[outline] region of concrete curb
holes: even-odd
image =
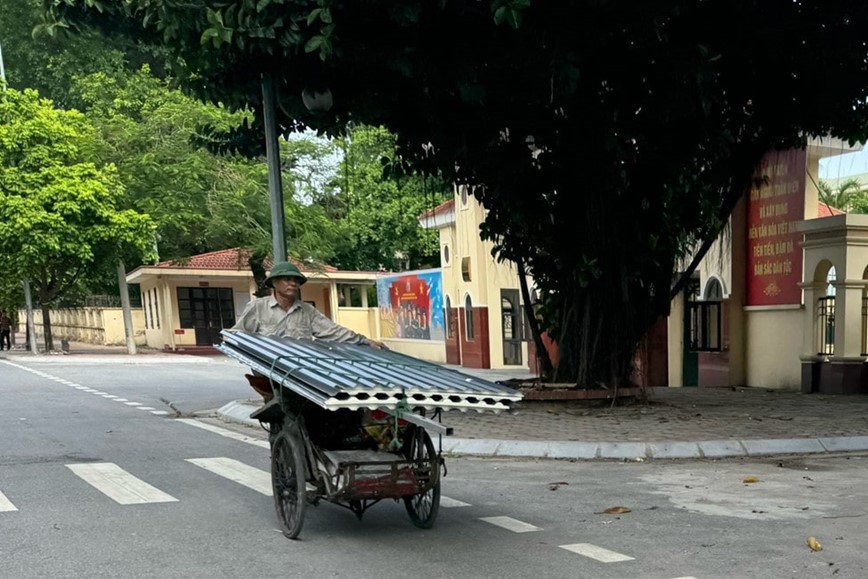
[[[500,457],[569,459],[581,460],[602,459],[636,460],[657,459],[688,459],[754,457],[794,454],[818,454],[834,452],[849,452],[868,451],[868,436],[847,437],[779,439],[713,440],[702,441],[620,442],[534,441],[488,439],[474,439],[442,437],[442,448],[447,454]],[[223,419],[251,426],[259,427],[259,421],[248,418],[261,404],[245,400],[236,400],[228,403],[217,410],[217,415]]]

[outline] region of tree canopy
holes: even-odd
[[[842,0],[668,0],[663,2],[588,0],[541,1],[531,0],[370,1],[318,0],[192,0],[182,3],[93,0],[45,0],[48,34],[68,25],[91,27],[164,48],[182,65],[184,86],[198,97],[236,109],[260,106],[262,75],[273,77],[279,89],[279,124],[284,131],[307,126],[336,134],[351,121],[386,127],[397,135],[402,166],[467,184],[489,212],[481,235],[495,241],[499,258],[513,260],[531,274],[542,296],[543,325],[559,344],[559,377],[584,386],[627,381],[637,343],[657,317],[668,312],[676,264],[699,244],[717,236],[738,198],[746,191],[760,157],[771,148],[802,146],[806,137],[831,135],[853,141],[868,138],[868,60],[863,36],[868,20],[868,4]],[[328,112],[309,112],[300,97],[329,91],[335,104]]]
[[[113,165],[98,165],[88,160],[95,144],[95,132],[80,112],[59,110],[32,90],[21,92],[11,89],[0,100],[0,254],[5,278],[17,280],[29,278],[34,289],[36,302],[44,308],[46,349],[51,349],[50,321],[46,311],[55,299],[74,288],[89,272],[114,265],[122,258],[142,259],[150,252],[153,230],[150,218],[134,211],[118,209],[117,205],[123,191]]]

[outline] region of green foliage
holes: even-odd
[[[818,184],[819,200],[828,205],[846,212],[864,213],[868,213],[868,196],[861,181],[855,178],[849,178],[843,180],[835,186],[831,185],[828,181],[821,180]]]
[[[117,206],[123,190],[113,165],[98,165],[87,160],[87,152],[94,148],[94,131],[80,112],[58,110],[32,90],[21,92],[10,89],[0,103],[0,253],[3,257],[4,276],[19,282],[26,277],[30,278],[38,305],[46,306],[77,285],[88,272],[115,267],[118,259],[140,259],[148,254],[153,225],[147,216],[131,210],[120,210]]]
[[[154,63],[162,71],[164,59],[158,56],[159,49],[137,45],[127,37],[117,34],[109,38],[94,30],[86,30],[77,35],[47,34],[55,28],[47,27],[40,0],[4,0],[0,14],[0,42],[2,46],[6,73],[9,86],[22,90],[26,88],[36,89],[43,97],[50,98],[57,106],[65,108],[78,108],[82,103],[75,99],[72,87],[74,77],[100,72],[112,75],[121,74],[126,64],[137,67],[146,62]]]
[[[843,0],[689,0],[601,2],[597,0],[530,1],[362,2],[228,0],[219,4],[202,0],[174,3],[132,0],[120,3],[97,0],[45,0],[54,23],[134,30],[134,40],[160,43],[188,66],[181,80],[200,97],[237,110],[261,102],[261,74],[271,74],[279,88],[282,130],[305,124],[327,134],[339,134],[349,121],[387,128],[397,136],[401,163],[412,171],[443,175],[448,182],[468,183],[489,214],[481,235],[495,241],[500,257],[524,263],[546,302],[544,325],[559,345],[561,379],[581,384],[620,383],[628,379],[637,343],[658,316],[668,313],[675,264],[699,243],[717,236],[736,201],[748,187],[756,163],[770,148],[801,146],[806,137],[831,135],[853,141],[868,139],[868,61],[863,33],[868,25],[868,3]],[[298,98],[304,88],[330,88],[336,102],[329,113],[311,114]],[[203,50],[204,33],[221,41]]]
[[[359,126],[352,129],[348,137],[339,140],[344,156],[337,180],[340,187],[340,193],[320,203],[330,203],[329,212],[338,222],[344,233],[332,263],[344,269],[376,270],[381,269],[393,271],[439,266],[439,245],[437,231],[422,229],[417,218],[424,212],[450,197],[443,182],[438,178],[419,175],[401,177],[384,175],[384,166],[395,162],[397,138],[382,127]]]

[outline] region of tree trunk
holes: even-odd
[[[44,335],[45,352],[48,353],[53,350],[53,344],[50,317],[50,306],[46,305],[41,305],[42,315],[42,319]]]
[[[524,309],[535,345],[538,368],[540,379],[544,382],[551,381],[554,371],[553,365],[547,349],[542,339],[538,321],[531,300],[526,278],[527,272],[522,259],[517,260],[520,288],[524,305]]]

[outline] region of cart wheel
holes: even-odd
[[[282,532],[288,539],[296,539],[302,527],[307,501],[304,462],[301,440],[296,432],[283,430],[275,438],[272,449],[272,463],[271,467],[273,491],[276,509]]]
[[[440,501],[440,479],[439,475],[440,461],[430,437],[424,429],[415,427],[409,440],[404,449],[405,456],[409,459],[420,461],[426,461],[430,468],[422,477],[434,478],[436,482],[432,488],[425,492],[404,498],[405,506],[411,520],[414,525],[420,528],[431,528],[438,514]]]

